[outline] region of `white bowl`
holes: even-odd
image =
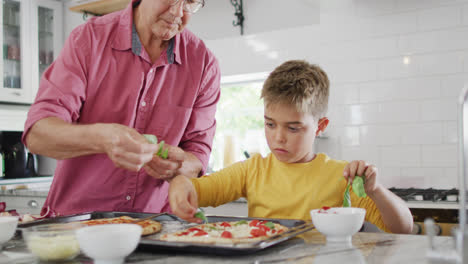
[[[11,239],[15,233],[18,222],[18,217],[14,216],[0,216],[0,252],[2,249],[2,245]]]
[[[345,242],[350,243],[352,235],[359,231],[364,222],[366,210],[361,208],[347,207],[334,207],[327,210],[319,209],[311,210],[310,212],[313,224],[319,232],[326,236],[328,242]]]
[[[136,224],[106,224],[104,225],[99,225],[84,227],[77,231],[77,238],[81,249],[86,255],[94,259],[94,264],[119,264],[124,262],[125,257],[134,251],[139,243],[142,232],[142,227]]]

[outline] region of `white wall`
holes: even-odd
[[[290,25],[286,28],[277,26],[275,31],[262,32],[258,27],[253,31],[260,33],[234,37],[233,32],[239,32],[238,26],[228,31],[229,38],[215,38],[220,31],[214,30],[211,36],[206,23],[221,23],[216,12],[201,12],[195,16],[190,27],[201,35],[207,35],[206,43],[218,57],[224,76],[247,73],[271,71],[282,62],[289,59],[304,59],[322,66],[329,75],[332,85],[329,111],[330,123],[327,139],[322,139],[320,143],[322,149],[332,146],[336,159],[364,159],[379,166],[381,179],[386,186],[451,188],[457,186],[457,97],[468,76],[468,0],[321,0],[319,22],[302,26]],[[247,14],[261,17],[267,8],[276,8],[277,21],[300,21],[307,12],[289,12],[284,5],[262,5],[251,4]],[[83,21],[67,14],[65,18],[66,34],[72,26]],[[234,7],[225,15],[230,26],[234,18]],[[256,27],[246,18],[246,29]],[[208,0],[205,8],[218,2]],[[203,19],[195,17],[203,14]]]
[[[64,13],[65,11],[64,19],[64,38],[66,39],[69,35],[72,30],[77,26],[85,22],[85,19],[84,19],[82,14],[80,13],[70,11],[69,9],[72,4],[72,0],[63,0],[64,6]]]

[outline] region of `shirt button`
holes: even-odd
[[[146,102],[144,100],[141,104],[141,106],[145,107],[146,106]]]
[[[129,195],[127,195],[126,198],[126,200],[131,200],[131,196]]]
[[[153,73],[154,71],[153,67],[151,70],[150,68],[150,73]]]

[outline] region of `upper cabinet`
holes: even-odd
[[[33,102],[38,89],[40,77],[45,70],[58,55],[63,45],[62,18],[63,7],[61,2],[50,0],[2,0],[0,7],[0,19],[2,26],[0,29],[0,42],[2,46],[0,65],[0,102],[22,103],[29,104]]]

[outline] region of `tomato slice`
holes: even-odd
[[[253,237],[258,237],[267,235],[266,234],[266,232],[264,230],[258,229],[252,229],[250,233]]]
[[[224,231],[221,235],[221,237],[226,238],[232,238],[232,233],[228,231]]]
[[[195,231],[204,231],[202,229],[194,227],[190,228],[186,231],[192,232]]]
[[[177,235],[178,236],[185,236],[189,234],[191,232],[183,232]]]
[[[260,221],[256,219],[254,220],[252,220],[249,224],[249,226],[255,227],[256,225],[257,227]]]
[[[209,234],[206,232],[201,230],[199,231],[192,236],[203,236]]]
[[[220,226],[227,227],[231,227],[231,226],[228,222],[224,222],[220,224]]]
[[[259,229],[265,231],[265,233],[271,230],[270,228],[264,225],[259,225],[259,227],[258,225]]]

